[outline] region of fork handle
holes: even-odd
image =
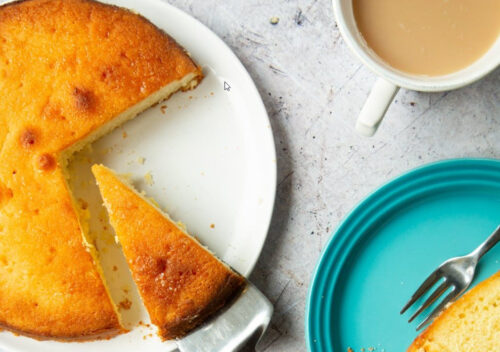
[[[494,232],[477,248],[476,248],[472,254],[475,256],[477,260],[478,260],[494,246],[500,239],[500,226],[498,226]]]

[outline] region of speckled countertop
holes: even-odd
[[[370,192],[390,179],[414,167],[437,160],[460,157],[477,157],[500,158],[500,69],[481,81],[466,88],[450,92],[429,94],[400,90],[376,137],[369,139],[356,135],[352,127],[376,77],[348,51],[334,22],[330,0],[273,0],[232,0],[223,2],[216,0],[167,0],[172,4],[188,12],[212,29],[231,47],[246,67],[257,84],[272,122],[278,155],[278,186],[275,213],[266,245],[251,279],[275,303],[275,314],[270,328],[258,351],[305,351],[304,314],[307,290],[315,264],[332,231],[351,208]],[[279,17],[279,24],[270,24],[271,17]]]

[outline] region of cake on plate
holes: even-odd
[[[91,339],[115,334],[122,331],[117,311],[104,284],[93,246],[86,239],[86,225],[68,187],[65,171],[66,162],[74,152],[154,104],[169,97],[173,92],[194,88],[202,78],[202,71],[175,41],[144,18],[127,10],[89,0],[27,0],[0,5],[0,327],[39,338],[72,339]]]

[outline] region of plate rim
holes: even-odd
[[[252,90],[258,101],[258,109],[261,110],[261,116],[265,119],[269,126],[269,128],[266,132],[267,137],[272,159],[277,161],[276,147],[271,121],[261,95],[258,90],[255,82],[246,68],[238,57],[230,47],[214,32],[207,26],[199,20],[185,11],[174,6],[167,2],[160,0],[148,0],[158,2],[170,8],[171,11],[180,13],[191,18],[201,26],[208,34],[212,36],[214,41],[218,42],[220,46],[227,50],[227,54],[238,67],[241,72],[241,78],[246,82],[249,89]],[[265,221],[265,232],[258,250],[258,254],[249,265],[247,270],[240,274],[248,278],[255,268],[262,253],[263,248],[267,240],[275,207],[277,187],[277,163],[276,161],[271,169],[270,184],[272,190],[269,201],[270,208],[266,211],[267,215]],[[108,0],[100,0],[103,1],[110,1]]]
[[[314,300],[320,300],[312,294],[317,290],[317,286],[322,284],[324,281],[319,273],[321,268],[328,259],[333,247],[345,247],[344,243],[339,241],[345,240],[345,236],[342,236],[342,231],[353,222],[355,223],[359,213],[364,214],[371,205],[381,196],[386,195],[392,191],[401,192],[401,187],[408,181],[414,182],[426,175],[436,176],[444,171],[458,167],[463,168],[465,165],[470,172],[472,166],[477,166],[497,168],[500,172],[500,160],[492,158],[452,158],[429,163],[413,168],[394,177],[383,183],[373,191],[364,197],[342,218],[337,227],[333,230],[316,263],[306,296],[305,321],[305,332],[306,346],[308,351],[320,351],[323,349],[313,349],[313,344],[317,342],[313,340],[312,330],[320,331],[321,326],[313,322],[311,317]],[[336,272],[340,273],[344,267],[348,253],[338,263]],[[351,240],[351,245],[354,246],[360,237]],[[337,282],[338,275],[335,275],[332,281]],[[338,255],[334,253],[333,257],[338,259]],[[393,203],[388,207],[393,208]]]

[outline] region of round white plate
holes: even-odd
[[[80,343],[65,343],[50,341],[39,341],[5,332],[0,332],[0,350],[49,352],[66,351],[170,351],[176,347],[173,342],[161,342],[149,324],[149,318],[139,298],[119,246],[114,242],[95,182],[90,173],[90,164],[100,162],[122,173],[130,173],[137,187],[156,200],[173,218],[186,224],[189,231],[218,256],[242,274],[247,275],[251,272],[259,256],[266,237],[273,209],[276,181],[276,157],[270,123],[261,99],[249,75],[232,51],[211,31],[192,17],[160,0],[108,0],[107,2],[134,10],[147,18],[171,35],[190,52],[193,58],[203,67],[206,77],[199,87],[192,91],[177,94],[164,103],[150,109],[76,155],[70,166],[71,186],[75,196],[87,202],[92,215],[91,232],[95,234],[104,271],[114,299],[118,302],[132,301],[131,309],[122,309],[124,323],[132,331],[109,340]],[[147,174],[151,175],[152,184],[147,182]]]

